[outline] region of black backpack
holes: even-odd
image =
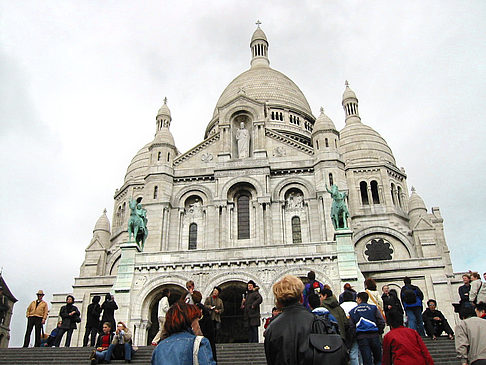
[[[405,304],[411,305],[415,304],[417,300],[417,295],[414,289],[406,287],[405,288],[403,292],[403,300]]]
[[[313,365],[329,364],[336,365],[347,365],[348,363],[349,356],[347,348],[342,338],[337,332],[335,328],[330,321],[328,315],[320,316],[314,314],[314,319],[309,337],[309,346],[313,353]]]

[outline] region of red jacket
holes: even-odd
[[[432,358],[428,350],[420,336],[415,330],[401,326],[396,328],[392,328],[391,331],[384,336],[383,345],[383,354],[382,365],[411,365],[433,365],[434,363]]]

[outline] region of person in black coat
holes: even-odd
[[[211,318],[211,311],[209,310],[201,303],[202,299],[202,294],[198,291],[194,291],[192,295],[193,300],[195,305],[202,311],[202,317],[199,321],[199,325],[202,332],[204,336],[209,340],[213,355],[214,360],[217,361],[216,350],[216,345],[215,347],[216,339],[216,331],[215,327],[214,322]]]
[[[460,319],[465,319],[466,317],[466,312],[470,312],[473,308],[473,306],[469,299],[469,294],[471,286],[470,284],[471,280],[471,278],[469,274],[465,274],[462,276],[463,284],[463,285],[458,288],[458,292],[460,297],[460,314],[459,312]]]
[[[403,308],[397,293],[395,289],[389,289],[389,285],[384,285],[382,288],[383,293],[382,296],[383,304],[385,315],[386,316],[388,312],[392,309],[394,309],[399,312],[403,314]]]
[[[436,310],[437,302],[433,299],[428,299],[427,304],[428,308],[423,312],[422,316],[426,331],[429,337],[435,340],[439,336],[445,331],[451,340],[453,339],[453,331],[444,316],[440,311]]]
[[[73,330],[77,328],[76,322],[77,324],[81,321],[80,317],[80,313],[78,309],[74,304],[75,298],[71,295],[66,296],[66,305],[62,306],[58,315],[62,318],[62,322],[57,335],[55,342],[55,346],[59,348],[63,335],[67,332],[66,338],[65,347],[69,347],[70,345]]]
[[[111,330],[114,332],[116,329],[116,323],[114,315],[115,310],[119,309],[118,308],[113,296],[110,294],[106,294],[105,300],[101,306],[101,308],[103,311],[101,322],[102,323],[109,322],[111,325]]]
[[[85,330],[85,334],[83,340],[83,345],[85,348],[88,344],[89,337],[91,336],[90,346],[94,347],[96,340],[96,336],[99,330],[100,324],[100,320],[99,320],[101,312],[101,307],[99,304],[101,297],[97,295],[93,297],[92,302],[87,309],[87,320]]]

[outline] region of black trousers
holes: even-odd
[[[248,329],[248,337],[249,343],[258,343],[258,326],[249,326]]]
[[[65,333],[67,332],[65,344],[65,347],[70,347],[70,345],[72,334],[74,329],[72,328],[70,329],[60,328],[57,335],[55,342],[55,346],[58,347],[60,346],[61,341],[64,334]]]
[[[428,321],[424,322],[425,328],[428,336],[431,337],[435,336],[438,337],[443,333],[441,332],[446,332],[448,336],[449,335],[453,335],[453,331],[447,321],[448,320],[442,321],[426,320]]]
[[[43,319],[41,317],[31,316],[28,319],[26,334],[25,335],[23,347],[27,347],[29,346],[32,329],[35,327],[35,341],[34,346],[36,347],[40,347],[41,340],[40,336],[41,336],[42,321]]]
[[[98,327],[87,327],[85,330],[85,334],[83,340],[83,345],[85,348],[88,344],[89,337],[91,339],[90,342],[91,347],[94,347],[96,342],[96,336],[98,333]]]

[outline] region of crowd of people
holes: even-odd
[[[434,341],[443,334],[455,342],[457,353],[463,364],[486,365],[486,286],[477,272],[463,274],[463,285],[459,287],[460,304],[455,307],[461,319],[454,332],[446,319],[438,309],[437,301],[431,298],[426,301],[426,308],[423,312],[424,293],[406,276],[399,293],[388,285],[383,286],[380,293],[374,280],[368,277],[364,283],[365,291],[358,292],[348,283],[344,285],[343,292],[336,296],[329,285],[319,282],[311,270],[307,283],[292,275],[286,276],[272,286],[276,304],[271,316],[264,321],[264,347],[268,365],[299,365],[329,363],[358,365],[387,364],[434,364],[423,338],[427,336]],[[216,339],[220,330],[224,304],[220,296],[222,289],[216,286],[204,301],[201,292],[195,290],[194,281],[186,282],[186,291],[175,304],[170,302],[171,290],[164,289],[158,305],[158,321],[159,329],[151,343],[155,347],[152,356],[152,365],[192,363],[207,365],[217,364]],[[114,314],[118,307],[113,296],[108,293],[100,306],[101,296],[94,296],[87,309],[86,329],[82,345],[95,347],[91,356],[92,364],[109,362],[113,359],[123,359],[130,362],[134,352],[131,332],[123,322],[116,322]],[[65,346],[69,347],[74,329],[82,320],[73,295],[68,295],[59,313],[61,319],[55,329],[43,341],[45,346],[59,346],[65,333]],[[248,332],[248,343],[259,343],[259,328],[261,321],[260,307],[262,300],[257,284],[250,279],[240,305]],[[48,312],[43,291],[38,290],[37,297],[27,308],[27,330],[25,335],[24,348],[29,345],[32,330],[35,328],[35,346],[41,346],[41,334]]]

